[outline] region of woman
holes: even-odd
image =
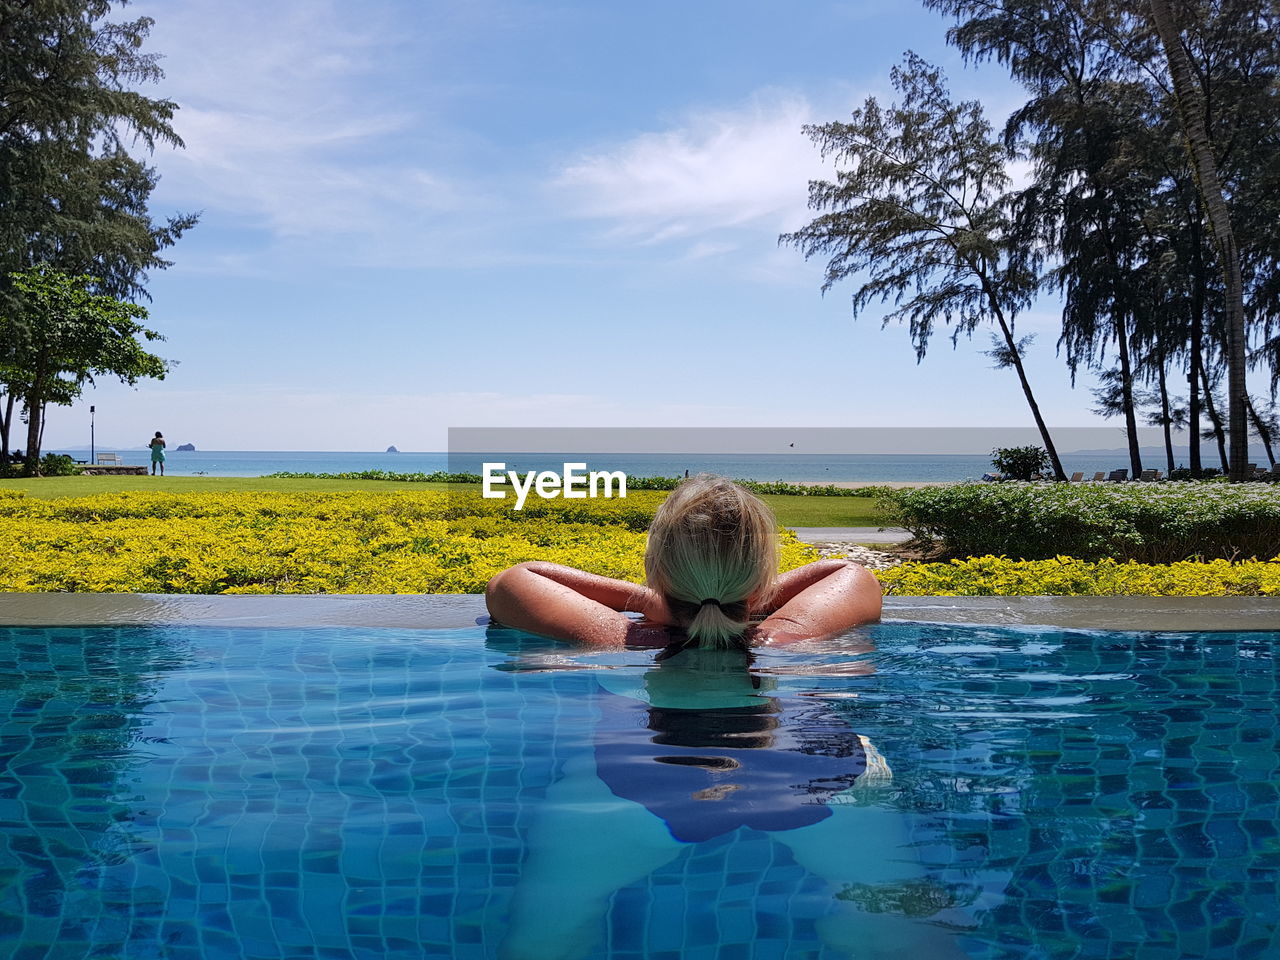
[[[506,625],[556,639],[593,647],[639,644],[674,647],[701,646],[720,649],[770,643],[777,644],[832,635],[853,626],[880,619],[881,585],[864,567],[845,561],[823,559],[777,577],[777,523],[766,504],[729,480],[704,474],[681,483],[659,508],[650,528],[645,560],[646,587],[550,563],[529,561],[502,572],[489,582],[485,597],[492,618]],[[642,613],[642,623],[625,616],[627,612]]]
[[[873,745],[821,700],[778,692],[772,675],[755,671],[750,647],[825,637],[880,618],[882,590],[862,566],[835,560],[819,561],[777,577],[776,521],[762,501],[726,479],[703,475],[681,483],[657,512],[648,534],[645,587],[549,563],[523,563],[494,577],[485,594],[491,616],[507,626],[589,647],[662,646],[654,666],[639,677],[624,671],[601,671],[592,749],[568,759],[530,830],[526,857],[499,956],[513,960],[588,956],[611,895],[677,857],[683,847],[746,829],[770,833],[805,869],[827,881],[835,894],[851,883],[891,885],[915,883],[921,872],[907,857],[902,818],[892,810],[852,800],[853,792],[887,782],[888,766]],[[950,942],[921,944],[933,935],[898,917],[876,917],[837,897],[818,927],[824,941],[838,950],[868,957],[900,956],[904,946],[931,957],[955,956]]]
[[[155,476],[158,466],[160,475],[164,475],[165,452],[166,442],[160,431],[157,431],[149,443],[151,454],[151,474]]]

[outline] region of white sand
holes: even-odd
[[[830,486],[845,489],[859,489],[869,487],[887,487],[893,489],[902,489],[924,487],[945,486],[950,485],[959,481],[792,481],[799,486]]]

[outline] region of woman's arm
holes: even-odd
[[[815,562],[782,575],[776,580],[774,593],[768,606],[769,616],[755,629],[756,637],[767,642],[782,643],[827,636],[857,625],[877,621],[881,615],[882,589],[875,577],[865,567],[849,561],[832,559]]]
[[[665,604],[657,595],[646,587],[589,573],[557,564],[532,561],[519,564],[493,577],[486,586],[486,603],[491,616],[502,624],[556,639],[592,646],[616,646],[628,642],[666,642],[664,630],[654,628],[671,623]],[[623,614],[626,610],[646,614],[647,624],[637,624]]]

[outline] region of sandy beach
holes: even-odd
[[[960,481],[869,481],[794,481],[796,486],[829,486],[844,489],[858,489],[870,487],[885,487],[893,489],[902,489],[924,487],[946,486]]]

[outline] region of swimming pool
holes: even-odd
[[[840,957],[855,939],[869,956],[1003,958],[1280,956],[1280,695],[1275,633],[1133,633],[882,623],[818,650],[763,651],[751,665],[722,658],[654,663],[651,651],[588,654],[500,629],[271,629],[195,627],[0,628],[0,696],[4,767],[0,780],[0,952],[5,957],[307,958],[540,955],[636,958]],[[720,819],[685,841],[704,808],[749,810],[755,784],[725,751],[726,737],[749,741],[738,756],[816,758],[809,799],[824,806],[813,823]],[[663,822],[638,770],[688,769],[718,784]],[[680,700],[706,694],[740,710],[716,737],[690,728]],[[820,763],[842,757],[847,780]],[[692,750],[721,764],[675,759]]]

